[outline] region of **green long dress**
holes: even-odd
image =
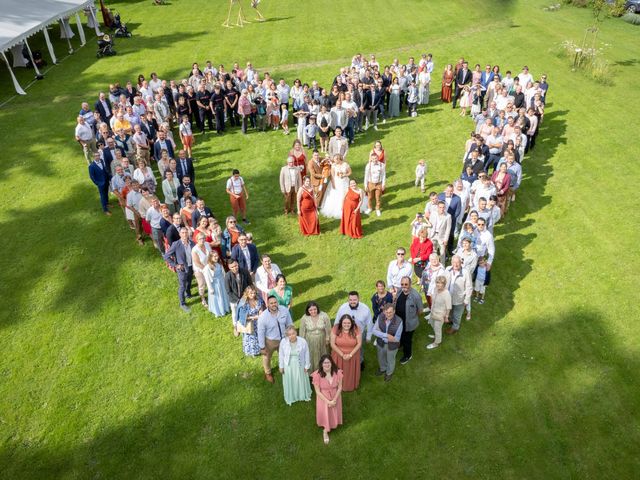
[[[300,365],[299,354],[299,342],[291,345],[291,350],[288,365],[284,368],[283,382],[285,402],[289,405],[298,401],[310,401],[311,395],[311,389],[308,375],[305,373],[304,368]]]

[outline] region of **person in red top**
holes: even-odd
[[[415,273],[418,278],[421,278],[422,274],[431,254],[433,251],[433,245],[431,241],[428,237],[428,229],[424,227],[418,231],[418,236],[414,238],[410,248],[411,258],[408,260],[413,264]]]
[[[363,235],[361,221],[361,214],[360,210],[364,196],[363,192],[357,185],[356,181],[352,179],[349,183],[349,188],[345,196],[343,205],[342,218],[340,228],[341,235],[347,235],[355,239],[362,238]]]
[[[314,191],[309,177],[304,177],[302,188],[299,189],[297,196],[297,208],[300,228],[301,232],[304,236],[313,235],[318,235],[320,231],[317,207],[317,203]]]
[[[300,167],[301,172],[301,176],[303,179],[307,175],[306,166],[307,162],[306,155],[301,142],[298,138],[293,143],[292,149],[290,150],[288,156],[294,158],[294,166]]]
[[[378,159],[379,162],[385,164],[386,162],[385,155],[385,151],[380,141],[376,141],[372,150],[371,149],[370,156],[373,152],[377,155]]]
[[[500,208],[501,216],[504,216],[507,205],[507,195],[511,182],[511,175],[507,171],[507,163],[502,163],[494,173],[491,178],[492,183],[495,185],[497,192],[498,202],[498,207]]]

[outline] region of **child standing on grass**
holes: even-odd
[[[192,158],[192,146],[194,142],[194,139],[188,115],[182,115],[182,122],[179,126],[179,133],[181,141],[187,153],[187,157]]]
[[[485,300],[484,299],[486,288],[489,282],[488,273],[486,266],[486,257],[478,257],[478,265],[475,274],[475,279],[473,297],[479,304],[483,304]]]
[[[288,121],[289,115],[287,106],[284,102],[280,107],[281,109],[280,122],[280,126],[282,127],[284,136],[285,135],[289,135],[289,130]]]
[[[414,220],[411,224],[412,240],[418,237],[419,233],[422,228],[431,228],[431,224],[424,216],[423,212],[418,212]]]
[[[467,85],[466,87],[465,85],[461,98],[460,103],[461,113],[460,111],[460,116],[466,116],[467,114],[467,109],[471,107],[472,100],[471,97],[470,87]]]
[[[277,96],[273,96],[268,103],[266,112],[269,119],[269,126],[273,128],[273,130],[278,130],[280,122],[280,109]]]
[[[418,90],[416,86],[416,81],[412,80],[408,88],[407,100],[408,106],[408,115],[412,117],[417,117]]]
[[[421,159],[416,167],[415,174],[415,186],[420,185],[421,191],[423,194],[425,191],[425,179],[427,171],[427,166],[425,160]]]
[[[312,115],[309,118],[309,124],[305,128],[305,135],[308,140],[308,147],[313,150],[317,149],[316,148],[316,136],[318,129],[316,122],[316,117]]]

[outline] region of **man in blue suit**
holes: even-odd
[[[259,255],[257,248],[253,243],[249,244],[246,236],[243,232],[238,238],[238,243],[232,248],[231,257],[232,259],[237,261],[240,267],[247,270],[252,274],[254,274],[260,264]]]
[[[451,215],[451,219],[452,223],[447,244],[447,250],[450,257],[453,253],[455,226],[458,218],[460,215],[462,206],[460,197],[454,193],[454,188],[452,184],[448,184],[446,187],[444,192],[438,195],[438,200],[445,202],[448,214]]]
[[[99,152],[94,152],[94,159],[88,167],[89,175],[92,181],[98,189],[102,208],[104,213],[109,216],[111,215],[108,206],[108,197],[110,178],[110,173],[102,159]]]
[[[119,149],[122,156],[126,156],[124,152],[121,148],[116,145],[115,140],[111,137],[109,137],[106,142],[105,146],[102,150],[103,159],[110,173],[112,170],[111,165],[113,161],[116,157],[116,151]]]
[[[161,157],[161,153],[163,149],[166,150],[170,158],[174,158],[174,150],[171,141],[166,139],[166,133],[162,131],[158,131],[158,139],[154,143],[153,150],[154,148],[154,158],[158,161]]]
[[[176,271],[178,282],[178,293],[180,308],[187,313],[190,312],[190,308],[186,305],[186,299],[191,298],[191,285],[193,276],[192,249],[196,244],[189,238],[188,228],[182,227],[179,232],[180,236],[179,240],[173,242],[170,247],[163,256],[164,260],[168,262],[170,266],[174,267]]]
[[[193,159],[186,156],[186,151],[182,148],[178,153],[178,158],[176,159],[176,163],[177,175],[180,182],[182,182],[182,180],[185,176],[189,176],[192,183],[195,183],[195,172],[193,164]]]
[[[96,111],[99,111],[102,121],[108,124],[113,114],[112,105],[110,101],[107,97],[104,92],[100,92],[99,97],[94,106]]]

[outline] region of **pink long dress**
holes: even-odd
[[[336,428],[343,423],[342,412],[342,395],[337,400],[335,407],[329,407],[325,401],[316,396],[316,417],[317,425],[328,431]],[[328,378],[320,376],[319,371],[315,371],[312,375],[313,384],[318,387],[321,393],[326,397],[331,400],[335,398],[340,380],[343,375],[341,369],[333,376],[330,384]]]

